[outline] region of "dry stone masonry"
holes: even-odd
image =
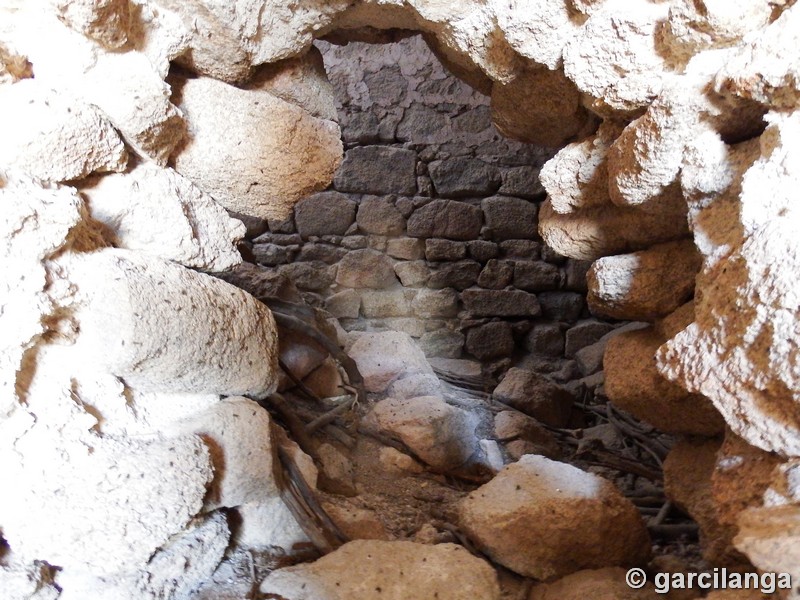
[[[325,307],[348,330],[400,330],[416,338],[429,358],[475,358],[488,363],[522,355],[563,381],[593,373],[580,370],[571,355],[600,338],[585,303],[587,262],[563,258],[543,245],[537,231],[539,207],[545,195],[538,178],[539,170],[553,152],[541,146],[504,140],[491,121],[490,100],[447,73],[418,35],[387,46],[353,42],[343,47],[318,42],[334,89],[346,152],[330,189],[301,199],[289,219],[267,221],[268,230],[250,239],[253,254],[258,264],[289,274],[310,303]],[[690,298],[694,282],[689,271],[687,293]],[[565,338],[571,338],[570,353],[565,353]]]
[[[17,600],[242,598],[268,594],[288,598],[501,598],[663,597],[650,588],[626,590],[619,567],[646,564],[651,547],[637,510],[607,479],[562,462],[556,431],[582,431],[579,448],[618,443],[604,426],[580,429],[566,409],[590,389],[671,437],[662,475],[669,500],[697,520],[706,565],[788,572],[800,583],[797,462],[800,455],[800,202],[800,5],[791,0],[555,0],[551,2],[480,0],[234,0],[0,0],[0,530],[0,595]],[[315,463],[257,402],[288,386],[277,359],[294,351],[290,364],[314,388],[343,396],[335,364],[324,352],[281,336],[272,312],[242,288],[272,295],[281,285],[285,274],[296,288],[278,290],[338,317],[326,323],[358,365],[370,394],[364,426],[374,441],[370,477],[390,491],[417,482],[409,494],[449,508],[402,541],[359,494],[359,480],[339,445],[322,444]],[[312,563],[271,565],[260,581],[252,557],[267,548],[294,561],[313,535],[293,514],[278,463],[291,460],[297,481],[323,495],[330,514],[353,540]],[[475,381],[483,373],[470,356],[504,377],[493,398],[506,406],[495,411],[436,377],[445,370]],[[470,494],[441,484],[444,471],[471,482]],[[720,590],[708,598],[750,598],[749,594]],[[240,264],[246,245],[262,268]],[[662,554],[649,568],[669,572]]]

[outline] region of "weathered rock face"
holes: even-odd
[[[183,112],[188,125],[188,140],[175,154],[175,169],[231,210],[259,217],[279,220],[286,217],[295,203],[308,194],[327,186],[340,159],[342,149],[338,127],[334,122],[320,119],[266,91],[255,89],[243,90],[209,78],[181,79],[171,79],[178,106]]]
[[[274,594],[293,600],[344,600],[348,598],[379,599],[398,599],[431,596],[444,600],[470,597],[499,600],[500,594],[495,572],[487,563],[471,555],[462,547],[452,544],[426,545],[406,542],[355,541],[313,563],[276,570],[265,579],[260,588],[262,593]]]
[[[583,568],[636,564],[646,560],[649,552],[649,540],[643,524],[634,506],[609,482],[571,466],[534,455],[528,455],[505,468],[491,481],[467,496],[460,508],[461,523],[471,540],[498,562],[520,574],[539,579],[547,579],[562,576]]]

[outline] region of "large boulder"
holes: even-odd
[[[238,88],[210,78],[183,79],[176,76],[172,80],[175,100],[185,116],[189,132],[187,141],[175,155],[175,169],[210,194],[227,208],[243,214],[277,220],[286,218],[297,201],[311,193],[322,189],[329,184],[341,159],[342,150],[339,127],[335,122],[314,117],[303,109],[262,90]]]
[[[350,348],[348,352],[356,363],[363,378],[366,390],[370,392],[382,392],[395,380],[409,375],[420,374],[432,374],[433,372],[422,351],[408,334],[397,332],[361,333]]]
[[[507,466],[491,481],[469,494],[459,507],[460,523],[471,540],[494,560],[523,576],[546,579],[567,575],[577,570],[610,566],[629,566],[646,562],[650,547],[648,535],[637,510],[610,482],[572,466],[535,455],[525,455],[517,462]]]

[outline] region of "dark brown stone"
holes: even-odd
[[[523,317],[537,316],[542,312],[536,296],[527,292],[515,290],[482,290],[470,289],[462,292],[462,300],[466,310],[476,317],[486,316]]]
[[[488,360],[505,357],[513,353],[514,343],[511,326],[506,320],[488,323],[468,330],[466,337],[466,351],[480,360]]]
[[[478,207],[462,202],[447,200],[435,200],[415,210],[409,219],[407,226],[408,235],[412,237],[433,238],[445,238],[455,240],[472,240],[479,236],[482,223],[482,211]]]

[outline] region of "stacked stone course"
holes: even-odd
[[[528,353],[566,361],[564,336],[572,337],[572,352],[599,339],[570,334],[597,323],[585,307],[587,261],[568,259],[547,248],[538,235],[538,208],[546,196],[537,176],[543,163],[553,155],[548,148],[503,139],[491,122],[488,99],[447,73],[419,36],[402,40],[392,47],[353,42],[342,48],[320,42],[335,92],[346,152],[330,188],[299,201],[289,219],[265,223],[266,231],[250,238],[257,263],[288,274],[311,303],[329,310],[347,330],[400,330],[418,339],[428,357],[469,358],[491,361]],[[356,83],[348,71],[356,61],[364,65],[366,94],[363,98],[350,92]],[[401,66],[389,64],[389,56],[403,55]],[[580,373],[573,364],[563,372],[566,377]],[[564,364],[551,361],[548,365],[554,372]]]

